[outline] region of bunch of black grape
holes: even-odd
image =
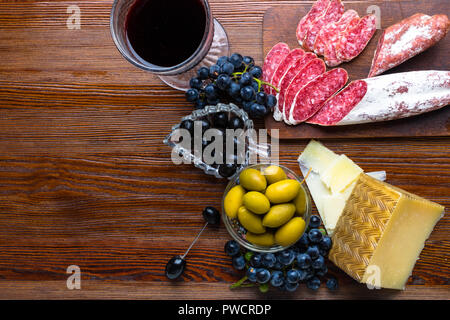
[[[291,292],[296,291],[300,284],[303,283],[311,290],[317,290],[320,286],[322,281],[325,281],[327,289],[336,290],[338,286],[337,279],[333,276],[328,274],[328,269],[326,265],[326,259],[332,244],[331,239],[323,229],[318,229],[321,223],[320,216],[312,215],[308,229],[297,243],[291,247],[282,251],[275,253],[257,253],[250,251],[244,251],[235,240],[228,241],[225,245],[225,250],[226,254],[232,257],[232,264],[235,269],[240,270],[245,270],[245,276],[230,287],[233,288],[257,285],[262,292],[269,291],[269,284],[282,290]]]
[[[278,102],[274,95],[265,93],[264,89],[264,85],[272,86],[261,80],[262,74],[262,68],[254,64],[254,58],[247,56],[243,56],[238,53],[234,53],[229,57],[223,56],[218,59],[216,64],[211,66],[210,68],[202,67],[197,71],[197,76],[190,80],[190,88],[186,93],[187,100],[194,103],[196,109],[201,109],[208,105],[217,105],[219,102],[226,103],[232,102],[245,110],[251,118],[261,118],[268,114]]]

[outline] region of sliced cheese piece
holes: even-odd
[[[350,159],[346,155],[341,155],[331,163],[321,176],[322,180],[327,187],[330,188],[332,193],[338,193],[342,191],[346,188],[357,179],[359,175],[363,170],[358,166]]]
[[[426,240],[429,236],[438,220],[443,216],[444,207],[382,182],[362,173],[358,179],[339,219],[332,237],[333,245],[329,255],[330,260],[348,274],[359,282],[391,289],[403,289],[412,271]]]
[[[307,178],[305,180],[312,198],[319,213],[323,221],[324,218],[323,203],[323,196],[329,196],[332,194],[329,190],[322,182],[319,175],[313,171],[309,172],[309,168],[304,166],[300,166],[303,176]]]
[[[327,196],[324,196],[323,199],[323,223],[329,235],[333,234],[335,227],[340,215],[344,208],[346,203],[346,199],[341,195],[331,195]]]
[[[344,208],[348,199],[350,196],[356,183],[355,181],[347,188],[342,192],[329,195],[323,196],[322,200],[323,212],[323,222],[326,229],[329,235],[333,234],[335,227]]]
[[[311,140],[299,157],[298,162],[305,167],[310,168],[316,173],[323,174],[331,163],[339,157],[338,155],[321,144],[321,143],[314,140]]]

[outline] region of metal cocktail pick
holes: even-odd
[[[220,213],[216,208],[207,206],[203,211],[202,214],[206,222],[205,224],[192,242],[186,251],[183,255],[177,255],[171,258],[166,265],[165,270],[165,274],[167,278],[173,280],[178,278],[184,271],[186,266],[186,262],[185,257],[196,242],[208,224],[217,225],[220,223]]]

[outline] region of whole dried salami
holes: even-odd
[[[282,60],[288,55],[290,51],[289,46],[285,43],[280,43],[275,44],[267,54],[264,61],[262,69],[262,80],[265,82],[270,83],[272,77]],[[270,86],[264,86],[266,92]]]
[[[296,94],[306,85],[317,77],[322,74],[326,71],[326,67],[323,61],[319,58],[315,58],[315,59],[311,61],[294,77],[285,93],[284,98],[285,96],[283,107],[283,120],[288,124],[290,124],[289,119],[290,111],[294,101]]]
[[[308,31],[311,26],[312,22],[325,13],[325,9],[326,10],[331,0],[317,0],[314,4],[308,13],[299,21],[296,32],[297,39],[301,47],[302,46],[305,38]]]
[[[296,95],[289,114],[289,122],[294,125],[303,122],[315,114],[323,105],[328,99],[344,86],[348,79],[348,74],[343,68],[336,68],[320,75],[303,87]]]
[[[450,105],[450,71],[440,71],[428,70],[426,71],[415,71],[385,75],[355,81],[329,100],[315,116],[308,120],[308,122],[326,126],[333,125],[346,125],[393,120],[413,116],[438,109]]]
[[[421,13],[418,13],[395,24],[387,28],[380,37],[374,57],[372,61],[372,65],[368,76],[371,77],[382,73],[400,64],[418,54],[424,51],[435,44],[443,38],[449,30],[450,24],[448,17],[442,14],[440,15],[429,16]]]
[[[364,49],[368,43],[375,33],[376,29],[376,16],[372,14],[362,17],[357,25],[353,28],[349,29],[344,33],[340,37],[337,44],[336,49],[336,56],[338,60],[345,61],[349,61],[353,59],[359,55]]]
[[[341,17],[344,11],[344,6],[340,0],[331,0],[330,4],[329,4],[325,13],[321,16],[314,20],[306,35],[305,40],[303,43],[303,47],[308,51],[313,51],[315,42],[318,35],[321,29],[329,23],[331,22],[338,21]]]

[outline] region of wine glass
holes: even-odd
[[[115,0],[112,7],[110,19],[110,28],[113,40],[116,46],[123,57],[137,67],[155,74],[163,81],[171,87],[184,91],[189,89],[189,80],[196,75],[198,69],[204,66],[208,67],[216,63],[217,59],[222,56],[228,56],[229,52],[229,47],[228,38],[225,30],[219,22],[213,17],[207,0]],[[130,24],[130,19],[134,19],[133,10],[138,10],[143,8],[135,8],[138,6],[152,5],[158,3],[160,6],[162,2],[167,8],[174,8],[178,5],[189,6],[186,8],[194,8],[194,14],[199,14],[191,19],[204,18],[204,27],[203,35],[199,44],[193,52],[187,52],[187,58],[180,62],[177,62],[173,65],[166,65],[156,64],[143,58],[142,55],[137,53],[130,40],[129,28]],[[159,13],[154,21],[145,21],[145,23],[159,23],[159,18],[165,14],[170,15],[168,10]],[[163,24],[157,27],[162,33],[167,25]],[[175,38],[166,40],[170,41],[181,41]],[[139,33],[145,33],[144,28]],[[145,50],[153,49],[146,47]],[[175,25],[177,21],[172,21]],[[150,42],[148,46],[153,45]]]

